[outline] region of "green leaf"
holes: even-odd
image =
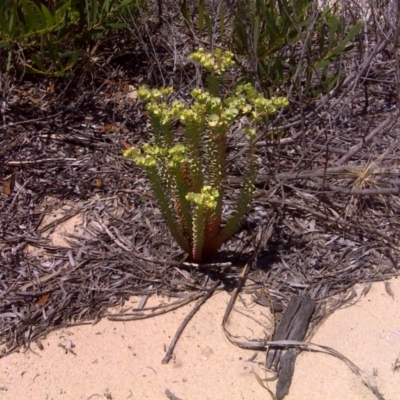
[[[1,40],[0,43],[0,48],[7,48],[12,46],[12,42],[10,41],[5,40]]]
[[[204,0],[200,0],[199,2],[198,13],[198,18],[199,23],[198,25],[199,33],[200,37],[202,34],[204,22],[205,12]]]
[[[148,168],[147,172],[154,194],[161,211],[163,217],[174,238],[182,249],[189,254],[191,253],[191,248],[187,240],[183,234],[181,228],[176,220],[174,216],[168,200],[167,195],[163,186],[162,181],[159,176],[157,172],[156,168]]]
[[[225,25],[225,11],[226,13],[225,3],[223,0],[220,4],[219,12],[220,26],[220,31],[221,37],[224,37]]]
[[[260,21],[258,17],[257,16],[254,20],[253,31],[253,47],[256,54],[259,47],[259,40],[261,32],[260,29]]]
[[[329,26],[330,32],[329,30],[328,44],[328,48],[331,49],[334,45],[335,40],[336,38],[336,34],[339,26],[339,22],[338,18],[334,15],[333,15],[329,22]]]
[[[315,68],[317,69],[325,67],[330,63],[338,56],[345,52],[349,51],[352,47],[346,45],[362,30],[362,21],[358,21],[350,30],[344,39],[334,48],[325,55],[323,59],[319,63],[315,64]]]
[[[14,24],[16,20],[14,11],[10,16],[10,18],[8,26],[8,34],[9,32],[10,36],[15,37],[14,35],[18,34],[16,33],[14,29]]]
[[[41,72],[46,73],[48,72],[47,69],[43,63],[42,59],[41,59],[40,55],[34,54],[31,57],[31,58],[33,62]]]
[[[69,50],[67,51],[58,53],[58,57],[61,59],[68,58],[76,59],[76,61],[79,57],[79,52],[71,50]]]
[[[92,24],[96,24],[98,21],[98,0],[92,0]]]
[[[125,7],[130,4],[131,4],[133,0],[124,0],[117,6],[117,10],[118,9]]]
[[[91,13],[90,6],[89,4],[90,0],[85,0],[86,6],[86,22],[89,30],[92,27],[93,23],[93,21],[91,21]]]
[[[184,22],[188,29],[192,29],[192,23],[189,15],[189,11],[186,5],[186,0],[183,0],[180,6],[180,10],[183,17],[184,18]]]
[[[51,27],[54,23],[52,15],[47,7],[43,4],[41,4],[41,8],[44,18],[45,16],[46,21],[46,25],[47,27]]]
[[[104,0],[104,2],[102,8],[102,15],[107,15],[109,13],[110,9],[110,0]]]
[[[25,0],[21,0],[21,7],[25,16],[25,20],[28,28],[27,32],[33,32],[38,29],[37,19],[36,16],[31,8],[29,3]]]
[[[123,29],[127,27],[127,24],[125,23],[107,23],[106,27],[109,28],[116,30],[119,29]]]
[[[53,15],[53,19],[54,19],[56,25],[58,26],[66,22],[67,17],[70,9],[71,9],[71,0],[67,0],[61,7],[57,9]],[[76,10],[71,10],[71,16],[76,14],[75,13],[77,12],[79,16],[79,12],[75,11]]]
[[[228,220],[226,224],[221,230],[217,237],[214,239],[215,245],[218,248],[236,232],[240,225],[242,219],[248,210],[250,204],[253,198],[254,188],[255,171],[254,164],[254,156],[251,154],[249,162],[248,169],[245,175],[243,184],[240,193],[239,198],[237,201],[235,211],[232,217]]]
[[[343,49],[344,49],[347,44],[352,40],[353,40],[355,36],[359,34],[362,28],[363,24],[364,23],[360,20],[352,27],[346,36],[343,40],[339,45],[338,48]]]
[[[314,66],[316,69],[325,68],[331,64],[333,60],[330,58],[326,59],[325,59],[315,64]]]
[[[332,90],[338,81],[340,77],[340,75],[339,71],[329,80],[328,85],[328,89],[329,91]]]
[[[9,18],[8,13],[4,15],[5,14],[0,13],[0,31],[1,33],[5,33],[8,32],[8,25],[7,18]]]
[[[200,205],[193,205],[193,220],[192,224],[193,228],[192,237],[193,241],[192,250],[192,258],[199,263],[202,259],[203,254],[203,247],[205,239],[205,213],[204,206]]]
[[[209,14],[210,13],[205,13],[205,21],[208,35],[211,40],[212,38],[213,33],[212,30],[212,23],[211,18]]]

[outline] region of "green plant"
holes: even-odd
[[[133,6],[133,0],[62,0],[58,1],[30,0],[3,0],[0,5],[0,48],[3,54],[7,51],[7,70],[14,64],[24,71],[32,73],[57,76],[67,76],[78,61],[82,54],[78,46],[80,42],[99,39],[107,30],[124,28],[127,24],[118,22],[118,15],[129,7]]]
[[[234,14],[233,27],[230,45],[235,54],[241,55],[254,64],[252,68],[262,83],[263,88],[275,88],[286,82],[292,82],[296,88],[301,88],[306,95],[316,96],[323,92],[330,91],[338,81],[343,73],[342,68],[334,62],[353,48],[351,42],[360,31],[363,23],[359,21],[350,27],[344,17],[337,12],[336,8],[327,6],[323,9],[319,9],[315,4],[315,0],[238,0],[234,2],[230,0],[226,0]]]
[[[207,80],[208,91],[193,89],[192,94],[194,100],[189,106],[176,100],[169,104],[161,100],[172,92],[172,88],[156,89],[140,88],[138,94],[145,103],[150,116],[152,129],[152,144],[147,143],[141,148],[130,148],[124,152],[124,156],[131,159],[138,165],[145,169],[163,216],[174,238],[182,249],[198,262],[210,258],[237,229],[252,199],[255,170],[255,135],[257,125],[263,116],[274,114],[280,107],[289,104],[284,97],[267,99],[250,84],[239,85],[228,95],[221,98],[219,91],[222,72],[234,64],[232,52],[216,50],[214,55],[205,53],[202,48],[190,57],[201,64],[209,73]],[[237,200],[234,213],[222,227],[222,216],[227,138],[230,127],[237,118],[246,119],[247,125],[245,129],[248,139],[248,148],[247,169],[244,175],[241,192]],[[172,125],[177,118],[184,126],[184,133],[180,143],[178,134],[173,134]]]

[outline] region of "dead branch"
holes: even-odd
[[[337,165],[341,165],[350,159],[366,144],[370,143],[374,139],[376,135],[385,133],[385,128],[390,129],[396,122],[399,116],[398,110],[394,115],[390,115],[374,129],[358,144],[352,147],[347,154],[337,161]]]

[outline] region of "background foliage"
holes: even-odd
[[[343,70],[340,61],[354,46],[354,40],[362,28],[362,22],[353,15],[351,19],[345,17],[345,10],[341,9],[337,2],[325,3],[312,0],[226,0],[220,3],[217,8],[207,7],[204,0],[199,0],[197,12],[191,12],[189,6],[185,0],[181,4],[181,10],[187,24],[192,30],[198,25],[199,32],[207,34],[211,42],[217,42],[222,39],[242,61],[243,70],[250,74],[259,86],[268,91],[283,85],[291,85],[296,92],[300,91],[305,95],[314,97],[333,88],[343,76]],[[193,15],[198,16],[198,22],[194,21]]]
[[[135,12],[140,4],[144,5],[144,1],[124,0],[50,0],[46,1],[34,0],[4,0],[0,5],[0,48],[2,48],[2,56],[7,60],[5,67],[8,71],[14,66],[23,71],[48,75],[61,76],[69,75],[82,55],[82,44],[101,38],[110,30],[125,28],[126,24],[118,18],[125,12]]]
[[[317,96],[332,89],[341,79],[343,72],[339,61],[354,47],[354,40],[362,28],[362,23],[354,18],[351,24],[337,5],[317,7],[315,0],[301,0],[294,2],[287,0],[226,0],[218,3],[217,9],[205,0],[193,2],[180,0],[179,8],[186,25],[193,35],[197,33],[199,37],[207,35],[212,44],[216,39],[229,47],[240,59],[244,72],[248,74],[266,90],[290,83],[296,91],[311,96]],[[15,68],[24,72],[56,76],[69,76],[79,60],[90,60],[91,54],[87,52],[87,44],[106,37],[111,30],[129,29],[139,9],[144,10],[148,0],[4,0],[0,5],[0,48],[2,59],[2,70]],[[163,0],[156,2],[161,12]]]
[[[313,0],[253,0],[245,2],[238,1],[238,10],[235,14],[231,46],[235,52],[248,58],[257,58],[256,70],[263,87],[275,87],[285,81],[291,81],[298,90],[302,90],[307,95],[317,95],[324,91],[330,91],[338,81],[341,75],[340,63],[332,64],[353,48],[351,42],[360,31],[362,27],[362,21],[356,21],[354,25],[349,26],[344,17],[340,14],[337,6],[326,6],[318,8]]]

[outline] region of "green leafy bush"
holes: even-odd
[[[218,3],[218,7],[207,8],[204,0],[199,0],[194,10],[190,11],[186,0],[180,0],[181,13],[191,33],[197,29],[200,36],[206,32],[211,43],[224,42],[228,45],[242,63],[244,72],[260,83],[263,89],[273,92],[276,88],[289,83],[296,89],[301,89],[302,93],[311,97],[332,89],[343,75],[343,70],[337,61],[353,48],[352,42],[361,30],[363,22],[359,21],[352,25],[345,19],[344,14],[337,2],[328,2],[334,5],[321,8],[319,0],[224,0]],[[193,23],[197,17],[197,24]]]
[[[152,129],[152,144],[146,144],[141,148],[131,148],[124,152],[124,156],[131,159],[146,171],[164,218],[174,238],[183,250],[198,262],[210,258],[237,229],[252,199],[255,174],[255,144],[256,128],[263,116],[275,114],[280,107],[289,104],[285,98],[278,97],[267,99],[250,84],[239,85],[228,95],[221,98],[219,91],[219,84],[223,71],[234,64],[232,53],[216,50],[214,55],[208,54],[201,49],[190,56],[193,60],[200,63],[209,73],[208,80],[208,91],[193,89],[192,94],[194,101],[189,105],[176,101],[171,104],[162,101],[163,97],[167,96],[172,92],[172,88],[156,89],[141,88],[138,93],[140,97],[145,103],[150,116]],[[248,138],[248,148],[247,169],[244,175],[241,192],[237,200],[233,216],[222,226],[222,215],[224,191],[225,163],[228,131],[237,118],[247,125],[244,130]],[[177,118],[184,126],[183,139],[172,132],[173,122]]]
[[[2,54],[7,54],[7,70],[15,64],[19,68],[27,72],[59,76],[66,76],[78,61],[80,54],[78,43],[88,39],[99,39],[107,30],[124,28],[126,24],[118,22],[118,14],[128,7],[137,7],[138,2],[133,0],[62,0],[58,1],[30,0],[3,0],[0,4],[0,48],[2,48]]]
[[[346,24],[345,18],[334,9],[327,6],[323,9],[318,9],[315,0],[251,0],[247,1],[237,0],[236,5],[231,46],[234,52],[256,62],[256,66],[258,77],[265,88],[279,86],[282,82],[289,81],[293,82],[298,89],[302,85],[305,95],[317,95],[325,90],[330,90],[339,79],[341,71],[340,66],[334,65],[334,61],[347,52],[352,48],[351,42],[360,31],[362,27],[361,21],[350,27]]]

